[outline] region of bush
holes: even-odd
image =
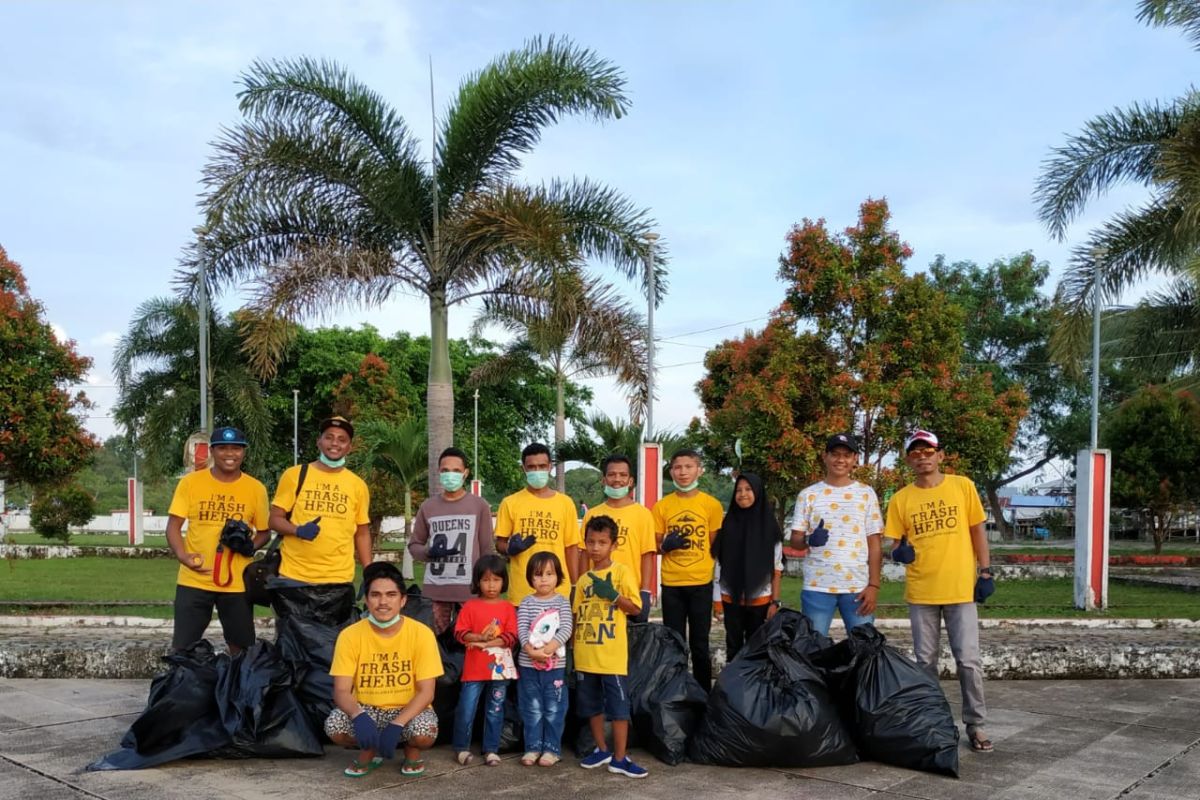
[[[80,526],[89,523],[95,514],[95,504],[93,496],[76,483],[40,490],[31,506],[31,523],[35,531],[47,539],[57,540],[63,544],[70,543],[70,526]]]

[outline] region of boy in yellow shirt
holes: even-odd
[[[587,720],[596,745],[594,751],[581,759],[581,766],[588,769],[607,765],[610,772],[633,778],[645,778],[648,772],[629,758],[626,751],[630,716],[630,706],[626,678],[628,671],[627,617],[639,614],[638,586],[628,567],[611,559],[618,532],[617,524],[611,517],[600,515],[590,518],[584,533],[584,542],[591,569],[579,580],[574,603],[574,651],[578,714]],[[613,750],[608,751],[604,733],[605,716],[612,724]]]

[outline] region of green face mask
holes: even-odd
[[[345,457],[335,460],[330,459],[323,453],[319,453],[319,462],[330,468],[335,469],[343,467],[346,461]]]
[[[534,489],[542,489],[549,483],[550,471],[536,470],[534,471],[528,471],[525,473],[527,484]]]
[[[385,629],[389,628],[396,624],[400,621],[402,615],[398,613],[390,620],[386,621],[382,621],[378,619],[372,614],[368,613],[367,616],[371,623],[380,628]]]
[[[615,488],[605,485],[603,489],[605,496],[611,499],[621,499],[625,497],[629,494],[631,487],[628,486],[620,488]]]
[[[676,485],[676,490],[682,492],[689,492],[697,488],[699,484],[698,479],[690,484],[686,485]]]
[[[444,490],[448,492],[457,492],[463,487],[465,479],[464,474],[455,472],[441,472],[439,475],[439,481]]]

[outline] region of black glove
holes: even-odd
[[[619,593],[612,581],[612,574],[610,570],[602,579],[591,573],[592,583],[593,595],[610,602],[614,602],[619,598]]]
[[[824,521],[822,517],[818,523],[817,527],[807,536],[807,543],[812,547],[822,547],[827,543],[829,536],[829,531],[824,526]]]
[[[366,711],[361,711],[352,721],[357,745],[362,750],[375,750],[379,743],[379,732],[375,722]]]
[[[908,541],[906,536],[902,536],[900,543],[893,550],[891,554],[892,560],[897,563],[910,564],[915,561],[915,549]]]
[[[678,549],[686,547],[686,541],[684,537],[677,532],[672,532],[663,537],[660,549],[664,554]]]
[[[427,548],[427,559],[432,560],[440,560],[454,555],[458,555],[460,551],[458,547],[451,548],[447,548],[446,543],[443,538],[438,538],[434,543]],[[512,540],[510,538],[510,549]]]
[[[384,758],[391,758],[395,756],[396,750],[403,736],[405,729],[404,725],[393,722],[386,726],[378,738],[378,754]]]
[[[231,518],[226,520],[219,537],[220,544],[231,551],[252,558],[256,549],[253,542],[254,532],[242,519]]]
[[[537,537],[532,534],[525,535],[515,534],[508,539],[507,554],[511,557],[518,555],[533,546],[537,542]]]
[[[981,604],[985,603],[987,598],[994,594],[995,590],[994,578],[981,576],[977,578],[974,590],[974,598],[975,602]]]
[[[298,538],[308,541],[314,540],[320,532],[320,526],[321,516],[314,519],[297,527],[295,533]]]

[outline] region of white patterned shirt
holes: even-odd
[[[877,497],[872,488],[858,481],[842,487],[831,486],[822,481],[805,488],[797,497],[792,529],[809,535],[823,519],[830,538],[823,547],[811,547],[803,561],[803,589],[835,594],[861,592],[869,582],[867,536],[882,534],[884,525]]]

